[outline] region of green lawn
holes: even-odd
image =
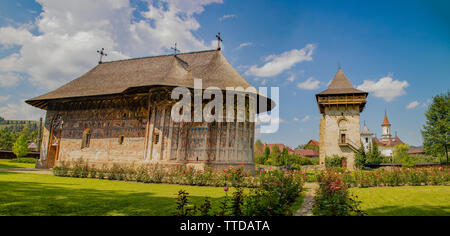
[[[16,163],[12,162],[15,160],[1,159],[0,160],[0,169],[4,169],[19,168],[35,168],[35,163]]]
[[[225,196],[223,188],[204,187],[138,183],[91,179],[86,179],[59,177],[48,175],[11,173],[7,172],[0,172],[0,215],[101,215],[155,215],[159,216],[172,215],[176,209],[176,197],[179,190],[183,189],[187,191],[192,200],[197,203],[202,203],[206,195],[211,199],[213,207],[218,209],[219,200]]]
[[[450,186],[408,186],[406,187],[394,187],[372,188],[355,188],[351,189],[352,193],[358,196],[358,200],[362,201],[362,209],[372,216],[450,216]]]

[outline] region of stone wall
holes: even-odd
[[[320,138],[320,164],[324,165],[326,157],[336,155],[347,158],[347,169],[354,169],[354,150],[348,147],[339,144],[340,135],[345,134],[347,140],[349,140],[359,148],[361,144],[360,129],[360,121],[359,106],[355,106],[349,105],[345,106],[339,105],[340,106],[325,107],[325,111],[321,118],[319,138]]]

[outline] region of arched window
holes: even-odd
[[[89,128],[87,129],[85,129],[82,136],[82,142],[81,149],[86,148],[88,148],[90,146],[91,132]]]

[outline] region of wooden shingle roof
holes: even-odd
[[[230,64],[223,55],[220,50],[205,51],[186,53],[174,55],[168,55],[140,58],[108,62],[101,63],[85,74],[53,91],[43,95],[25,101],[31,105],[42,108],[42,104],[51,100],[97,96],[121,94],[132,88],[159,86],[166,86],[194,88],[194,78],[202,79],[203,88],[212,87],[217,87],[224,91],[228,87],[242,87],[245,89],[251,86]]]
[[[323,91],[317,95],[326,95],[345,94],[367,94],[367,92],[362,91],[354,88],[354,87],[341,69],[339,69],[334,78],[330,84],[327,90]]]

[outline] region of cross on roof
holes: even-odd
[[[104,52],[104,48],[100,49],[102,50],[97,50],[97,53],[100,54],[100,57],[99,64],[103,63],[102,62],[102,60],[103,56],[107,56],[106,52],[105,54]]]
[[[221,49],[220,44],[220,43],[224,41],[222,40],[220,32],[219,32],[217,36],[216,34],[216,38],[218,39],[218,48],[216,49],[220,50]]]
[[[173,50],[174,50],[174,54],[180,53],[180,51],[181,50],[177,49],[177,43],[175,43],[175,46],[170,48]]]

